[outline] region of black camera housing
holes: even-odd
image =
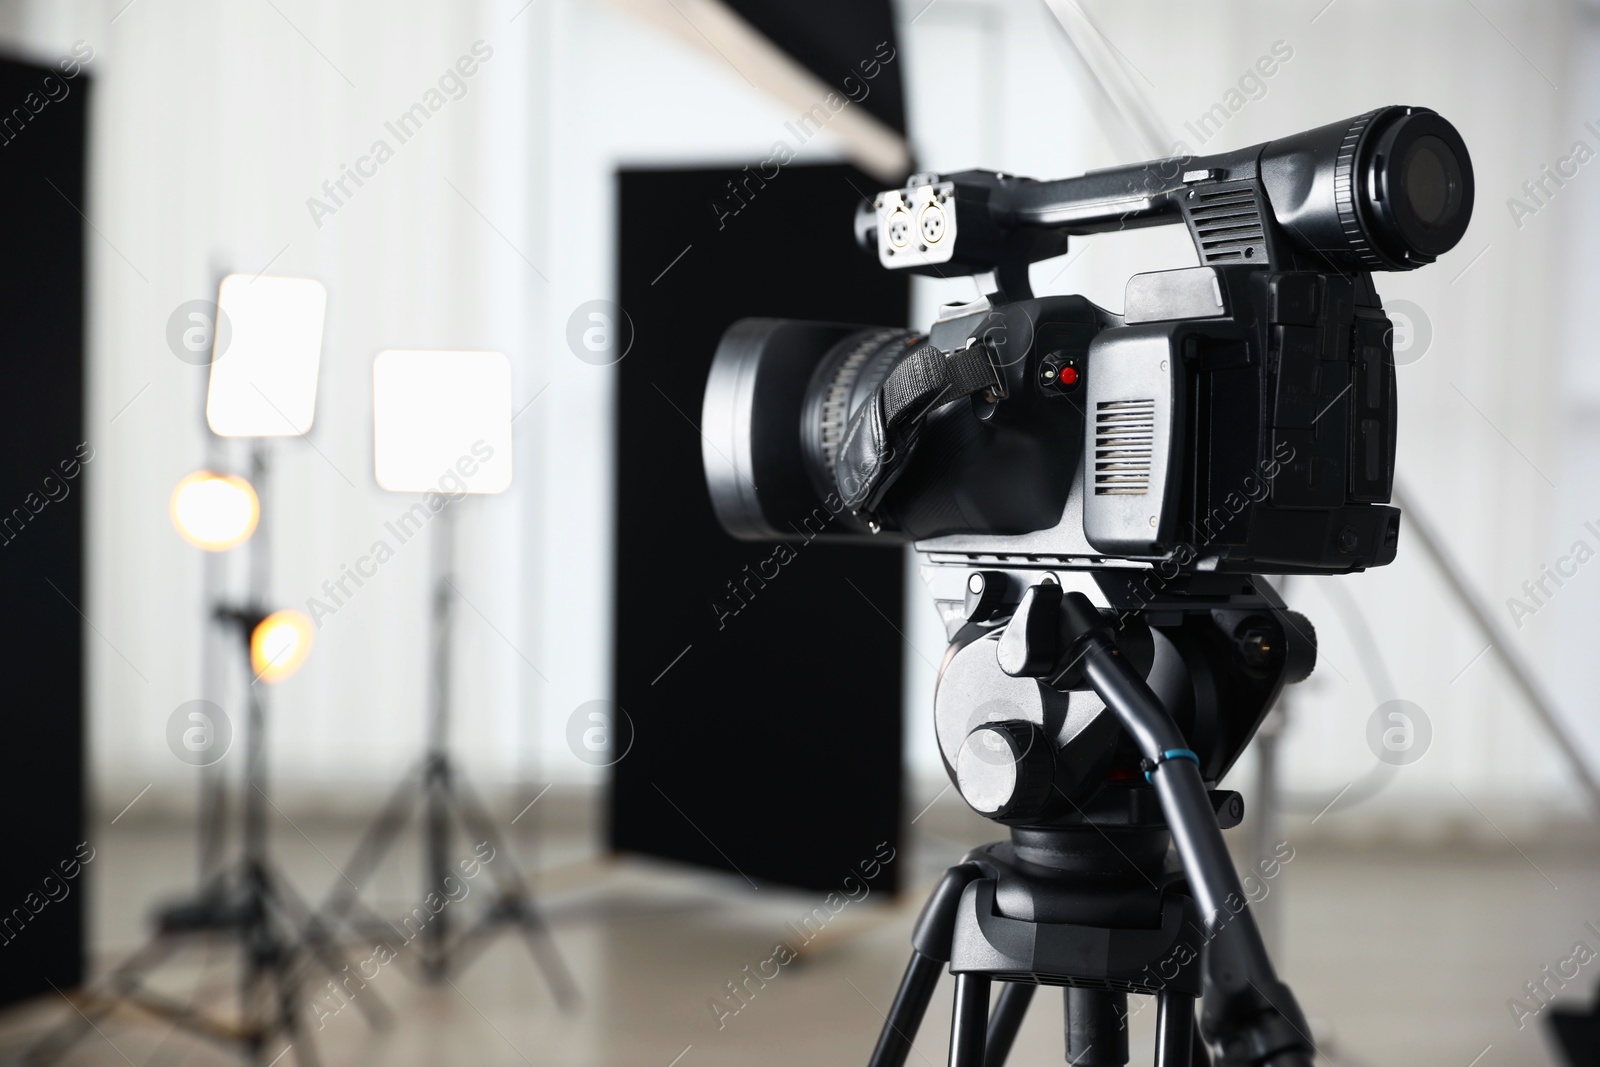
[[[1453,126],[1426,108],[1393,107],[1218,157],[1164,159],[1047,183],[980,171],[914,177],[859,209],[855,232],[886,268],[976,276],[984,299],[946,309],[928,333],[749,319],[728,330],[714,362],[704,405],[705,457],[713,504],[729,532],[752,540],[824,535],[914,542],[935,563],[1011,562],[1068,567],[1152,565],[1165,572],[1341,573],[1389,563],[1397,550],[1400,512],[1390,505],[1397,417],[1392,331],[1369,272],[1421,267],[1459,242],[1472,210],[1470,157]],[[1027,264],[1063,253],[1069,236],[1180,222],[1190,231],[1200,265],[1131,277],[1120,317],[1076,296],[1033,298],[1027,288]],[[926,361],[928,345],[953,359],[982,352],[994,370],[989,387],[919,411],[900,434],[849,435],[853,423],[879,416],[901,362]],[[849,506],[840,480],[841,448],[866,451],[880,484],[870,503]]]

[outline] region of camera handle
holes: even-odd
[[[1223,838],[1194,754],[1158,698],[1116,645],[1109,623],[1082,592],[1064,593],[1059,585],[1047,583],[1029,588],[1002,638],[1001,668],[1019,677],[1078,674],[1115,714],[1144,757],[1147,778],[1155,788],[1192,891],[1212,937],[1205,958],[1205,990],[1201,1029],[1219,1053],[1217,1063],[1309,1067],[1314,1052],[1307,1023],[1289,987],[1277,978]]]
[[[926,344],[901,360],[873,394],[852,416],[836,454],[835,479],[843,503],[875,533],[881,527],[874,513],[915,452],[925,416],[936,407],[983,391],[996,400],[1006,395],[1005,378],[996,365],[986,343],[975,339],[962,349],[948,353]]]

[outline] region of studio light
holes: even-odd
[[[258,680],[270,684],[281,682],[295,673],[308,656],[313,638],[312,624],[304,613],[293,609],[283,609],[269,615],[259,622],[252,631],[250,645],[252,668]]]
[[[359,900],[363,887],[414,815],[420,824],[427,888],[445,883],[455,866],[452,840],[457,826],[503,852],[489,834],[494,823],[448,751],[453,604],[460,594],[451,577],[455,562],[455,520],[468,494],[496,494],[509,488],[512,476],[512,377],[510,361],[500,352],[447,350],[385,350],[373,362],[374,472],[379,487],[392,492],[421,495],[428,504],[414,504],[407,515],[427,515],[432,561],[430,703],[425,753],[416,770],[401,782],[359,847],[353,877],[340,880],[319,912],[318,923],[325,932],[347,924],[356,936],[366,937],[362,922],[372,909]],[[533,893],[509,856],[497,867],[509,888],[464,934],[449,934],[446,921],[432,922],[417,949],[425,978],[442,982],[475,956],[478,939],[509,926],[522,936],[564,1010],[577,1002],[577,988],[550,935]]]
[[[222,280],[218,296],[219,319],[225,317],[229,330],[216,330],[218,348],[213,352],[208,388],[206,414],[210,430],[222,437],[269,437],[305,435],[313,422],[327,292],[321,283],[311,279],[265,276],[230,275]],[[226,336],[227,348],[219,347]]]
[[[171,494],[169,510],[174,527],[185,540],[196,547],[213,552],[227,551],[248,540],[258,525],[260,510],[258,497],[252,485],[242,477],[201,470],[185,476],[176,486]]]
[[[491,351],[391,350],[380,352],[373,362],[375,477],[381,488],[401,493],[431,492],[494,494],[508,490],[512,477],[512,377],[510,361],[503,353]]]

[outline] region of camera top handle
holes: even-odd
[[[1086,173],[1078,177],[1043,182],[989,171],[913,175],[903,189],[885,191],[856,212],[856,235],[865,249],[876,249],[883,267],[941,276],[972,274],[994,304],[1029,297],[1028,264],[1065,253],[1069,236],[1184,222],[1202,264],[1319,271],[1410,270],[1431,262],[1459,241],[1471,216],[1474,188],[1470,159],[1461,137],[1449,122],[1426,108],[1389,106],[1350,119],[1233,152],[1203,157],[1178,156]]]

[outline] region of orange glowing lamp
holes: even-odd
[[[248,539],[257,527],[260,513],[259,501],[253,486],[242,477],[201,470],[185,476],[172,491],[169,508],[173,524],[182,537],[191,544],[207,551],[220,552],[236,547]]]
[[[308,656],[313,641],[313,627],[308,617],[297,609],[283,609],[270,614],[259,622],[252,632],[250,644],[252,667],[258,680],[270,684],[281,682],[296,672]]]

